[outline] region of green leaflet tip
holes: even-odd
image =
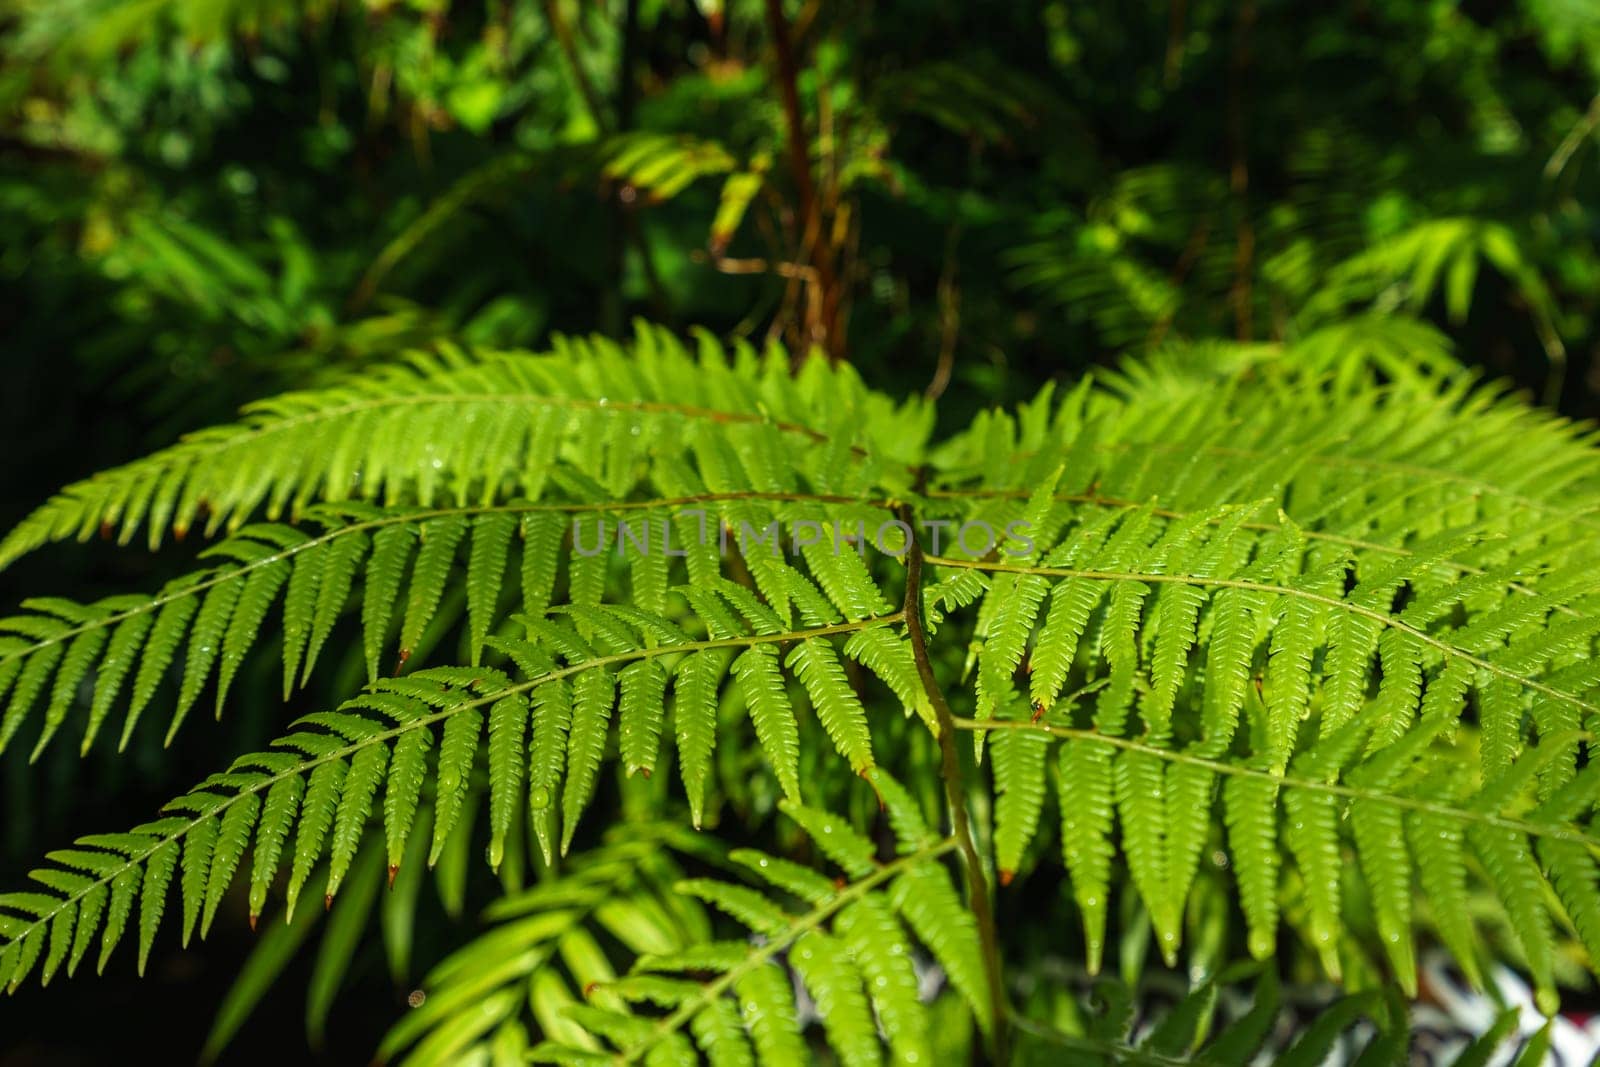
[[[1548,1018],[1554,1017],[1560,1010],[1560,996],[1553,988],[1547,986],[1539,989],[1534,996],[1535,1004],[1541,1014]]]
[[[1252,958],[1258,960],[1265,960],[1274,955],[1276,949],[1274,931],[1258,929],[1250,933],[1248,941],[1248,948]]]

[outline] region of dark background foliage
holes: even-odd
[[[0,427],[0,524],[9,525],[60,485],[164,444],[269,393],[321,383],[411,349],[454,344],[542,347],[556,332],[625,334],[634,315],[848,360],[875,386],[939,397],[942,426],[1143,349],[1170,347],[1189,360],[1239,360],[1260,346],[1368,345],[1399,360],[1463,360],[1581,418],[1600,413],[1597,352],[1600,20],[1590,0],[1338,0],[1160,0],[976,4],[937,0],[764,4],[751,0],[226,1],[17,0],[0,17]],[[135,736],[132,760],[98,752],[83,764],[63,745],[31,769],[18,749],[0,767],[0,874],[14,882],[31,857],[134,806],[146,811],[211,768],[213,753],[259,747],[274,723],[247,710],[165,754],[154,731]],[[251,937],[226,927],[201,949],[165,955],[144,985],[125,958],[66,998],[30,990],[7,1005],[2,1063],[100,1062],[115,1030],[194,1049]],[[0,599],[154,587],[178,554],[110,553],[91,545],[50,549],[0,575]],[[362,1059],[406,992],[390,987],[375,949],[354,968],[362,988],[330,1031],[327,1063]],[[305,959],[233,1046],[239,1062],[294,1050]],[[180,988],[195,1012],[179,1022],[145,1011]]]

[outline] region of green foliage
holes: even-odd
[[[979,1041],[1049,1040],[1055,1024],[1016,1013],[999,951],[1040,931],[1032,917],[983,907],[1064,870],[1093,974],[1118,916],[1117,939],[1147,927],[1169,967],[1196,937],[1196,904],[1225,866],[1239,905],[1224,910],[1245,952],[1264,962],[1292,953],[1358,990],[1380,980],[1416,995],[1415,940],[1436,937],[1474,977],[1488,958],[1515,958],[1553,1012],[1572,956],[1597,959],[1600,904],[1589,819],[1600,796],[1589,731],[1597,697],[1593,512],[1600,471],[1591,435],[1456,375],[1380,384],[1377,358],[1327,373],[1286,358],[1253,362],[1232,377],[1159,363],[1000,413],[931,448],[926,406],[894,404],[819,360],[791,379],[784,354],[687,352],[667,333],[642,327],[631,358],[603,341],[567,341],[556,355],[464,354],[261,405],[244,421],[69,488],[17,527],[7,557],[106,526],[157,541],[171,528],[226,533],[202,553],[215,564],[147,599],[124,594],[92,605],[46,597],[5,623],[6,740],[36,731],[35,753],[80,720],[86,751],[119,705],[125,741],[170,674],[178,676],[169,738],[205,691],[226,709],[235,677],[258,657],[298,686],[340,632],[359,646],[368,684],[167,805],[160,818],[50,854],[32,889],[0,896],[0,974],[10,986],[76,969],[98,938],[102,965],[136,915],[141,967],[169,915],[184,941],[229,910],[229,885],[247,879],[252,923],[281,891],[292,924],[308,886],[332,904],[309,1025],[319,1033],[386,870],[397,887],[425,863],[444,894],[485,805],[488,865],[506,879],[492,930],[440,965],[387,1049],[421,1063],[514,1049],[557,1062],[622,1058],[802,1061],[817,1041],[851,1064],[934,1054],[941,1039],[910,964],[925,951],[959,996]],[[594,852],[584,814],[616,789],[634,820],[681,811],[715,829],[740,792],[718,761],[750,754],[804,834],[772,833],[768,851],[733,850],[669,827],[659,847],[630,836]],[[957,801],[991,813],[995,887],[968,861],[965,899],[941,859],[972,847],[965,813],[939,836],[914,776],[943,776]],[[641,566],[643,518],[661,535],[691,507],[710,533]],[[1188,1004],[1145,1043],[1162,1056],[1197,1051],[1203,1006]],[[866,777],[893,833],[872,837],[849,801],[851,777]],[[264,943],[237,1002],[282,968],[286,934]],[[739,922],[756,940],[707,940],[721,922],[679,893]],[[586,930],[596,921],[639,958],[626,969]],[[894,520],[921,525],[916,548],[871,533]],[[821,1032],[804,1025],[789,969],[821,1013]],[[1326,1025],[1331,1036],[1357,1011],[1400,1012],[1355,999]],[[895,606],[910,596],[927,606],[935,635]],[[934,545],[922,520],[936,515],[962,531]],[[963,772],[961,733],[991,740]],[[519,892],[528,847],[548,874]],[[706,871],[683,882],[661,846]],[[837,883],[804,861],[809,849],[843,874]],[[384,926],[405,945],[411,906]],[[636,905],[616,900],[649,863]],[[654,778],[677,754],[677,785]]]
[[[338,1044],[369,971],[382,970],[412,1005],[377,1048],[383,1062],[1299,1062],[1400,1062],[1427,952],[1442,948],[1476,987],[1506,963],[1529,976],[1542,1012],[1587,996],[1600,945],[1595,718],[1600,706],[1596,432],[1513,396],[1523,387],[1566,414],[1594,415],[1599,32],[1583,2],[1284,4],[806,4],[412,0],[24,0],[0,16],[0,277],[19,294],[0,420],[15,426],[13,509],[75,479],[0,535],[2,577],[30,596],[0,621],[0,758],[6,759],[8,853],[46,856],[0,898],[0,984],[14,992],[94,964],[139,970],[229,924],[261,931],[204,1043],[217,1059],[303,953],[309,1042]],[[219,770],[126,832],[83,836],[60,812],[165,800],[194,761]],[[1508,1013],[1461,1060],[1482,1063],[1519,1022]],[[1331,981],[1315,1021],[1285,1007]]]

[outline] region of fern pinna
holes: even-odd
[[[143,824],[50,853],[30,889],[0,895],[0,976],[10,988],[108,959],[127,934],[142,969],[165,919],[184,942],[223,915],[248,915],[263,939],[212,1035],[215,1054],[324,907],[332,909],[311,1023],[319,1031],[371,910],[401,944],[426,870],[455,914],[478,849],[501,879],[481,932],[436,966],[380,1051],[413,1062],[805,1062],[824,1045],[844,1064],[1095,1058],[1239,1060],[1265,1048],[1310,1063],[1353,1026],[1376,1058],[1402,1056],[1420,937],[1444,945],[1473,982],[1506,958],[1530,975],[1546,1014],[1600,951],[1592,729],[1599,706],[1600,467],[1592,435],[1440,365],[1418,373],[1261,348],[1221,365],[1171,351],[932,440],[933,409],[873,394],[848,368],[675,337],[643,325],[627,351],[604,339],[563,341],[552,354],[430,352],[380,375],[261,403],[242,420],[64,490],[0,542],[0,563],[64,538],[209,535],[202,568],[155,591],[84,604],[41,597],[0,623],[0,746],[127,743],[141,730],[171,740],[203,699],[221,717],[243,678],[271,677],[292,707],[302,687],[365,674],[359,693],[289,722],[268,750],[243,755]],[[1038,984],[1049,959],[1138,979],[1147,941],[1193,983],[1169,1017],[1135,1026],[1126,988],[1097,992],[1098,1014]],[[1274,1028],[1279,963],[1340,981],[1351,994],[1288,1047]],[[1225,1010],[1218,987],[1254,980],[1253,1007]]]

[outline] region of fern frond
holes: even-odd
[[[839,410],[854,407],[874,415],[860,424],[875,454],[909,458],[928,431],[928,414],[921,404],[897,408],[865,390],[849,371],[831,373],[822,389],[777,388],[784,367],[766,363],[751,382],[719,352],[692,357],[671,334],[640,324],[633,352],[641,373],[624,373],[619,351],[610,341],[563,341],[555,354],[470,356],[456,351],[414,357],[410,365],[322,391],[291,394],[253,406],[239,425],[201,432],[160,453],[72,486],[23,521],[0,544],[0,567],[49,541],[104,532],[125,543],[144,527],[153,546],[171,530],[180,536],[199,524],[208,533],[236,529],[261,508],[272,518],[296,515],[312,502],[357,498],[394,505],[487,504],[518,494],[537,500],[554,471],[615,472],[607,488],[620,496],[638,480],[630,455],[662,464],[708,435],[725,437],[745,428],[805,443],[825,440]]]
[[[1431,760],[1426,744],[1401,752],[1387,749],[1352,767],[1338,783],[1318,775],[1318,763],[1309,760],[1283,774],[1046,722],[957,719],[959,730],[988,729],[1060,738],[1061,848],[1085,921],[1091,964],[1102,941],[1103,894],[1110,881],[1112,810],[1121,826],[1119,847],[1168,956],[1176,949],[1198,850],[1206,845],[1219,778],[1228,832],[1227,847],[1249,928],[1252,954],[1271,956],[1279,917],[1281,855],[1293,856],[1306,915],[1302,931],[1333,977],[1339,974],[1338,942],[1349,935],[1343,893],[1354,855],[1373,903],[1380,938],[1399,983],[1414,982],[1412,899],[1426,901],[1430,920],[1469,976],[1479,974],[1465,898],[1469,876],[1463,848],[1470,842],[1487,875],[1481,887],[1493,895],[1520,936],[1542,1004],[1554,1004],[1552,961],[1556,935],[1544,900],[1561,900],[1589,925],[1600,840],[1560,817],[1573,810],[1593,809],[1595,782],[1587,778],[1561,794],[1559,805],[1528,809],[1551,753],[1529,753],[1501,778],[1464,792],[1456,766]],[[1342,747],[1355,751],[1359,733]],[[1548,852],[1562,860],[1541,863]]]
[[[12,907],[35,918],[5,936],[19,958],[35,944],[54,943],[47,931],[90,893],[181,845],[184,939],[202,917],[207,928],[251,837],[270,852],[290,831],[281,814],[285,794],[265,807],[272,821],[264,821],[261,800],[290,778],[305,778],[288,892],[291,912],[299,890],[324,854],[329,860],[328,898],[335,898],[367,832],[370,814],[382,812],[391,870],[404,854],[438,727],[451,747],[448,759],[434,761],[434,794],[459,812],[460,769],[481,740],[476,725],[486,715],[491,865],[498,865],[518,807],[525,804],[537,815],[554,806],[557,784],[561,786],[562,852],[569,848],[577,822],[594,792],[616,693],[612,672],[680,653],[765,652],[775,685],[783,686],[771,646],[794,641],[798,647],[883,622],[868,620],[811,630],[751,635],[656,647],[629,646],[597,657],[574,635],[547,624],[540,631],[559,640],[540,655],[537,645],[519,649],[532,677],[516,683],[489,667],[433,669],[377,684],[336,711],[309,715],[271,751],[241,758],[227,774],[215,776],[169,806],[176,815],[138,828],[123,837],[91,839],[86,853],[107,868],[95,878],[44,874],[45,884],[60,893],[47,908],[31,895],[0,897],[0,909]],[[527,740],[529,692],[537,709],[564,709],[569,677],[571,716],[536,720],[531,752]],[[158,921],[163,900],[145,898]],[[451,728],[457,716],[467,716],[469,727]],[[572,659],[558,668],[553,654]],[[564,785],[557,780],[564,760]]]
[[[734,854],[753,871],[808,904],[808,910],[790,914],[747,886],[704,879],[680,883],[680,890],[701,898],[762,935],[762,940],[693,947],[671,956],[640,959],[632,974],[651,977],[650,985],[625,976],[607,988],[625,992],[631,1011],[654,1004],[665,1011],[658,1015],[629,1014],[626,1022],[570,1013],[590,1037],[614,1046],[613,1055],[626,1061],[657,1056],[655,1051],[689,1031],[705,1054],[717,1060],[717,1044],[755,1051],[761,1062],[802,1063],[812,1059],[802,1037],[789,966],[816,1003],[827,1043],[844,1063],[882,1063],[885,1040],[897,1060],[926,1052],[929,1019],[909,963],[910,927],[963,987],[983,976],[975,927],[939,859],[956,847],[952,839],[934,839],[881,866],[871,855],[872,847],[833,815],[809,809],[790,808],[816,842],[842,863],[853,878],[837,885],[811,871],[759,854]],[[567,1040],[546,1048],[551,1057],[584,1051],[586,1046]],[[657,977],[676,973],[685,978],[664,984]],[[973,1006],[987,1003],[980,989]],[[737,1003],[737,1017],[725,1006]]]

